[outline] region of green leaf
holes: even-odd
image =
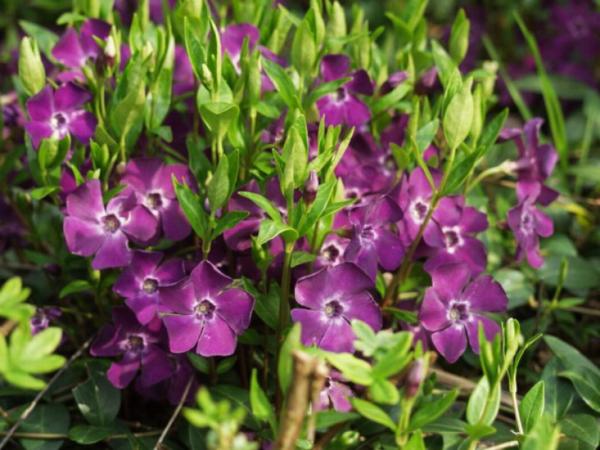
[[[482,377],[471,394],[468,401],[466,412],[467,420],[469,424],[476,424],[491,425],[493,422],[498,412],[500,404],[501,392],[498,385],[494,386],[491,390],[488,381],[486,377]],[[486,409],[486,404],[488,401],[491,406]]]
[[[568,379],[572,382],[577,392],[588,406],[598,412],[600,412],[600,377],[590,372],[581,371],[581,366],[578,371],[571,370],[562,372],[559,375]]]
[[[574,347],[553,336],[548,335],[544,336],[544,341],[545,341],[564,367],[570,369],[580,368],[595,375],[595,376],[600,377],[600,369],[582,354]]]
[[[587,414],[574,414],[566,417],[559,422],[560,431],[566,435],[588,444],[594,448],[598,447],[600,443],[600,427],[598,422],[598,418]]]
[[[94,444],[103,440],[113,434],[113,429],[110,427],[102,427],[90,425],[76,425],[68,431],[69,439],[79,444],[86,445]]]
[[[365,417],[373,422],[377,423],[386,427],[393,431],[397,430],[396,429],[396,425],[389,415],[383,410],[377,406],[365,400],[358,398],[352,398],[351,402],[356,411]]]
[[[329,363],[341,372],[348,381],[366,386],[369,386],[373,381],[373,375],[371,366],[367,362],[356,357],[349,353],[326,353],[326,358]]]
[[[281,222],[281,215],[277,207],[272,204],[268,199],[260,194],[246,191],[241,191],[243,192],[239,192],[239,195],[250,200],[260,207],[263,211],[269,215],[273,221]]]
[[[24,31],[30,36],[34,38],[37,42],[41,51],[45,54],[45,56],[52,60],[53,58],[51,54],[52,50],[59,39],[58,35],[44,27],[35,23],[23,20],[18,23]]]
[[[306,252],[298,251],[293,251],[290,264],[291,269],[301,265],[309,263],[315,260],[316,256],[310,253]]]
[[[266,58],[261,59],[264,70],[275,86],[277,91],[287,106],[291,109],[299,108],[301,107],[296,88],[288,75],[280,65]]]
[[[81,292],[92,291],[93,287],[88,280],[75,280],[72,281],[62,288],[59,294],[59,298],[61,299],[67,296]]]
[[[538,420],[542,417],[544,411],[545,387],[543,379],[534,385],[523,398],[519,406],[519,409],[523,427],[526,433],[533,429]]]
[[[257,245],[261,246],[280,235],[283,237],[286,242],[292,241],[296,239],[298,235],[296,231],[291,227],[282,223],[277,222],[270,220],[263,220],[260,225],[257,240]]]
[[[553,424],[549,416],[545,415],[537,421],[537,422],[533,429],[528,433],[526,435],[520,448],[522,450],[556,450],[558,447],[560,436],[559,429],[555,426]]]
[[[73,390],[73,394],[78,407],[85,418],[91,425],[102,426],[108,426],[113,422],[119,412],[121,400],[121,393],[106,378],[105,374],[100,372],[92,371],[88,380],[78,386]]]
[[[55,192],[59,190],[59,187],[55,186],[47,186],[45,187],[41,187],[33,189],[30,193],[31,198],[35,200],[40,200]]]
[[[239,107],[233,103],[221,102],[209,102],[198,105],[203,120],[209,130],[218,140],[222,140],[225,135],[230,128],[231,124],[237,119],[239,112]]]
[[[25,420],[18,431],[29,433],[40,433],[67,434],[69,428],[70,420],[69,414],[67,408],[61,404],[42,404],[37,406],[26,420]],[[59,440],[20,439],[21,445],[27,450],[57,450],[63,445],[64,441]]]
[[[398,390],[394,384],[389,381],[385,379],[375,379],[369,387],[369,392],[370,396],[375,402],[390,405],[394,405],[398,403],[400,399],[400,396]]]
[[[252,371],[250,389],[250,403],[253,415],[260,420],[268,422],[274,433],[276,429],[275,413],[271,404],[266,394],[258,382],[257,371],[258,370],[254,369]]]
[[[203,357],[192,352],[188,352],[187,355],[188,359],[194,367],[196,369],[202,373],[209,374],[210,370],[210,366],[207,358]]]
[[[316,421],[316,428],[320,430],[326,430],[335,425],[340,423],[354,420],[361,416],[353,412],[340,412],[333,410],[324,410],[317,412]]]
[[[208,225],[208,217],[198,197],[187,185],[176,183],[174,185],[177,199],[185,215],[197,236],[204,240],[207,236],[209,232]]]
[[[212,233],[214,240],[219,236],[225,231],[232,228],[246,218],[250,214],[246,211],[227,211],[223,216],[218,219],[215,227]]]
[[[322,97],[335,92],[341,87],[352,79],[348,77],[344,77],[331,81],[320,84],[313,89],[307,96],[305,100],[305,109],[307,109],[315,103],[319,99]]]
[[[439,128],[439,119],[435,119],[420,127],[416,134],[416,143],[418,152],[421,154],[429,147],[436,135]]]
[[[207,195],[212,212],[216,211],[224,206],[228,199],[228,195],[230,190],[229,169],[229,165],[227,155],[222,155],[220,159],[216,170],[207,187]]]
[[[234,367],[237,360],[237,358],[235,355],[221,360],[218,364],[216,369],[216,373],[220,375],[228,372]]]
[[[443,130],[450,149],[456,149],[467,137],[470,131],[474,113],[473,100],[471,92],[471,83],[465,82],[462,87],[452,98],[444,114],[443,121]]]
[[[144,112],[146,99],[146,92],[144,80],[140,80],[137,84],[129,86],[126,96],[122,99],[116,101],[109,114],[110,122],[116,136],[120,136],[123,142],[128,143],[127,138],[131,130],[137,130],[144,116]]]
[[[440,417],[451,407],[458,396],[459,390],[455,389],[444,394],[440,397],[432,401],[427,401],[417,410],[412,414],[409,427],[409,430],[417,430],[432,422],[436,421]]]
[[[422,434],[423,433],[419,430],[414,433],[404,447],[403,446],[404,450],[426,450],[425,443]]]
[[[305,215],[300,223],[299,230],[299,234],[302,236],[311,231],[315,225],[321,218],[329,205],[337,185],[337,180],[334,179],[319,186],[314,202],[311,205],[306,215]]]
[[[469,44],[469,39],[470,23],[462,7],[456,17],[452,26],[449,44],[450,55],[456,64],[460,64],[465,56],[467,52]]]
[[[371,106],[372,114],[375,116],[380,113],[388,110],[395,107],[413,88],[408,82],[404,82],[399,85],[395,87],[392,91],[384,95],[373,102]]]
[[[62,337],[62,330],[57,327],[49,327],[33,336],[23,349],[23,353],[21,356],[21,361],[36,360],[53,352],[58,346]]]
[[[281,347],[279,360],[278,363],[278,377],[280,386],[283,393],[286,394],[292,379],[293,362],[292,355],[293,351],[301,348],[300,338],[301,334],[301,327],[299,323],[296,323],[288,333]]]

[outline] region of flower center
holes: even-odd
[[[163,203],[161,195],[158,193],[149,193],[146,199],[147,203],[147,205],[152,209],[159,209],[162,207]]]
[[[66,125],[67,124],[67,120],[66,116],[62,113],[58,112],[54,114],[53,115],[51,119],[51,125],[54,130],[59,130],[63,129]]]
[[[158,282],[156,279],[150,278],[146,278],[143,282],[142,289],[148,294],[152,294],[156,292],[158,288]]]
[[[446,247],[448,251],[453,252],[462,245],[462,239],[458,227],[444,227],[442,230]]]
[[[327,317],[331,318],[335,318],[341,316],[343,311],[342,305],[337,301],[334,300],[327,303],[324,310]]]
[[[116,232],[119,228],[121,224],[120,223],[119,219],[114,214],[110,214],[105,216],[102,218],[102,224],[105,231],[112,233]]]
[[[532,214],[528,211],[524,211],[521,217],[521,222],[520,227],[524,234],[530,234],[533,232],[535,224],[534,223],[534,219]]]
[[[144,346],[144,340],[141,336],[137,335],[130,335],[128,338],[127,346],[129,351],[138,352],[142,350]]]
[[[339,249],[335,246],[336,245],[330,244],[322,250],[322,254],[323,256],[327,261],[334,262],[336,261],[340,254],[340,253]]]
[[[344,101],[346,97],[346,92],[345,88],[341,87],[337,89],[336,94],[336,100],[342,102],[340,101]]]
[[[459,322],[467,321],[470,316],[469,307],[468,303],[461,301],[453,301],[450,303],[450,307],[448,311],[448,320],[454,323]]]
[[[376,238],[376,233],[374,229],[371,225],[367,225],[362,228],[362,229],[359,236],[361,241],[363,242],[368,241],[366,242],[372,241]]]
[[[428,212],[429,208],[429,203],[421,199],[416,199],[411,205],[409,209],[410,210],[410,214],[412,218],[415,222],[419,224],[423,222]]]
[[[208,299],[204,299],[195,306],[194,310],[197,316],[201,316],[209,319],[213,317],[212,316],[216,308],[214,304]]]

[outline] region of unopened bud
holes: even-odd
[[[303,196],[304,201],[308,204],[311,204],[315,200],[319,186],[319,181],[317,173],[315,171],[311,171],[307,180],[304,187]]]
[[[46,76],[45,70],[36,40],[29,37],[24,37],[21,41],[19,52],[18,72],[20,81],[27,94],[31,96],[36,94],[44,88]]]
[[[405,390],[404,390],[406,398],[411,398],[415,397],[424,379],[425,375],[425,370],[423,358],[417,358],[411,365],[408,371],[405,384]]]

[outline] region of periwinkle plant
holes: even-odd
[[[186,408],[183,415],[195,426],[208,429],[207,448],[357,448],[357,441],[371,448],[439,448],[440,429],[449,426],[459,447],[472,449],[495,432],[502,378],[518,365],[517,352],[524,347],[517,321],[505,321],[509,296],[488,270],[489,232],[510,240],[508,228],[514,233],[517,258],[538,269],[544,262],[538,239],[553,235],[552,219],[543,211],[559,194],[547,185],[559,157],[550,143],[540,144],[541,119],[532,119],[520,129],[504,128],[508,112],[499,108],[490,94],[496,75],[485,67],[461,72],[460,65],[467,52],[469,21],[462,12],[451,31],[449,51],[426,33],[425,0],[409,0],[403,17],[392,15],[395,28],[382,44],[380,28],[372,32],[359,6],[346,11],[339,2],[314,0],[302,17],[283,5],[260,0],[224,2],[182,0],[171,2],[117,2],[115,12],[77,2],[62,38],[45,48],[44,65],[32,35],[19,64],[24,69],[18,93],[26,106],[25,140],[36,200],[49,204],[61,215],[65,250],[78,257],[65,258],[78,272],[67,279],[76,284],[64,296],[91,291],[95,309],[79,319],[93,337],[91,356],[114,359],[103,374],[118,389],[130,389],[151,401],[191,405],[196,395],[201,409]],[[479,353],[484,376],[469,399],[464,422],[455,390],[434,388],[438,366],[456,362],[466,353],[471,366]],[[481,198],[486,177],[503,171],[515,177],[512,209],[503,217]],[[516,142],[517,157],[497,169],[483,169],[499,137]],[[518,416],[514,447],[531,441],[535,432],[557,433],[545,417],[525,431]],[[169,422],[157,445],[178,440]],[[188,439],[204,442],[205,434],[193,429]],[[528,449],[555,449],[553,442]],[[114,426],[114,416],[101,426]]]

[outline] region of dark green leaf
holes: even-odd
[[[69,430],[69,439],[83,445],[90,445],[101,441],[108,437],[113,433],[113,429],[110,427],[102,427],[90,425],[77,425]]]
[[[119,412],[121,400],[121,393],[106,378],[104,373],[93,371],[88,380],[74,389],[73,394],[78,407],[83,415],[90,424],[98,426],[106,426],[111,424]]]
[[[426,425],[436,420],[444,414],[452,405],[460,392],[456,389],[455,389],[444,394],[440,397],[432,401],[424,402],[422,406],[412,415],[409,427],[410,430],[415,430],[423,428]]]
[[[524,430],[526,433],[531,430],[542,416],[544,412],[545,385],[543,380],[535,384],[527,393],[523,398],[519,406],[520,414]]]

